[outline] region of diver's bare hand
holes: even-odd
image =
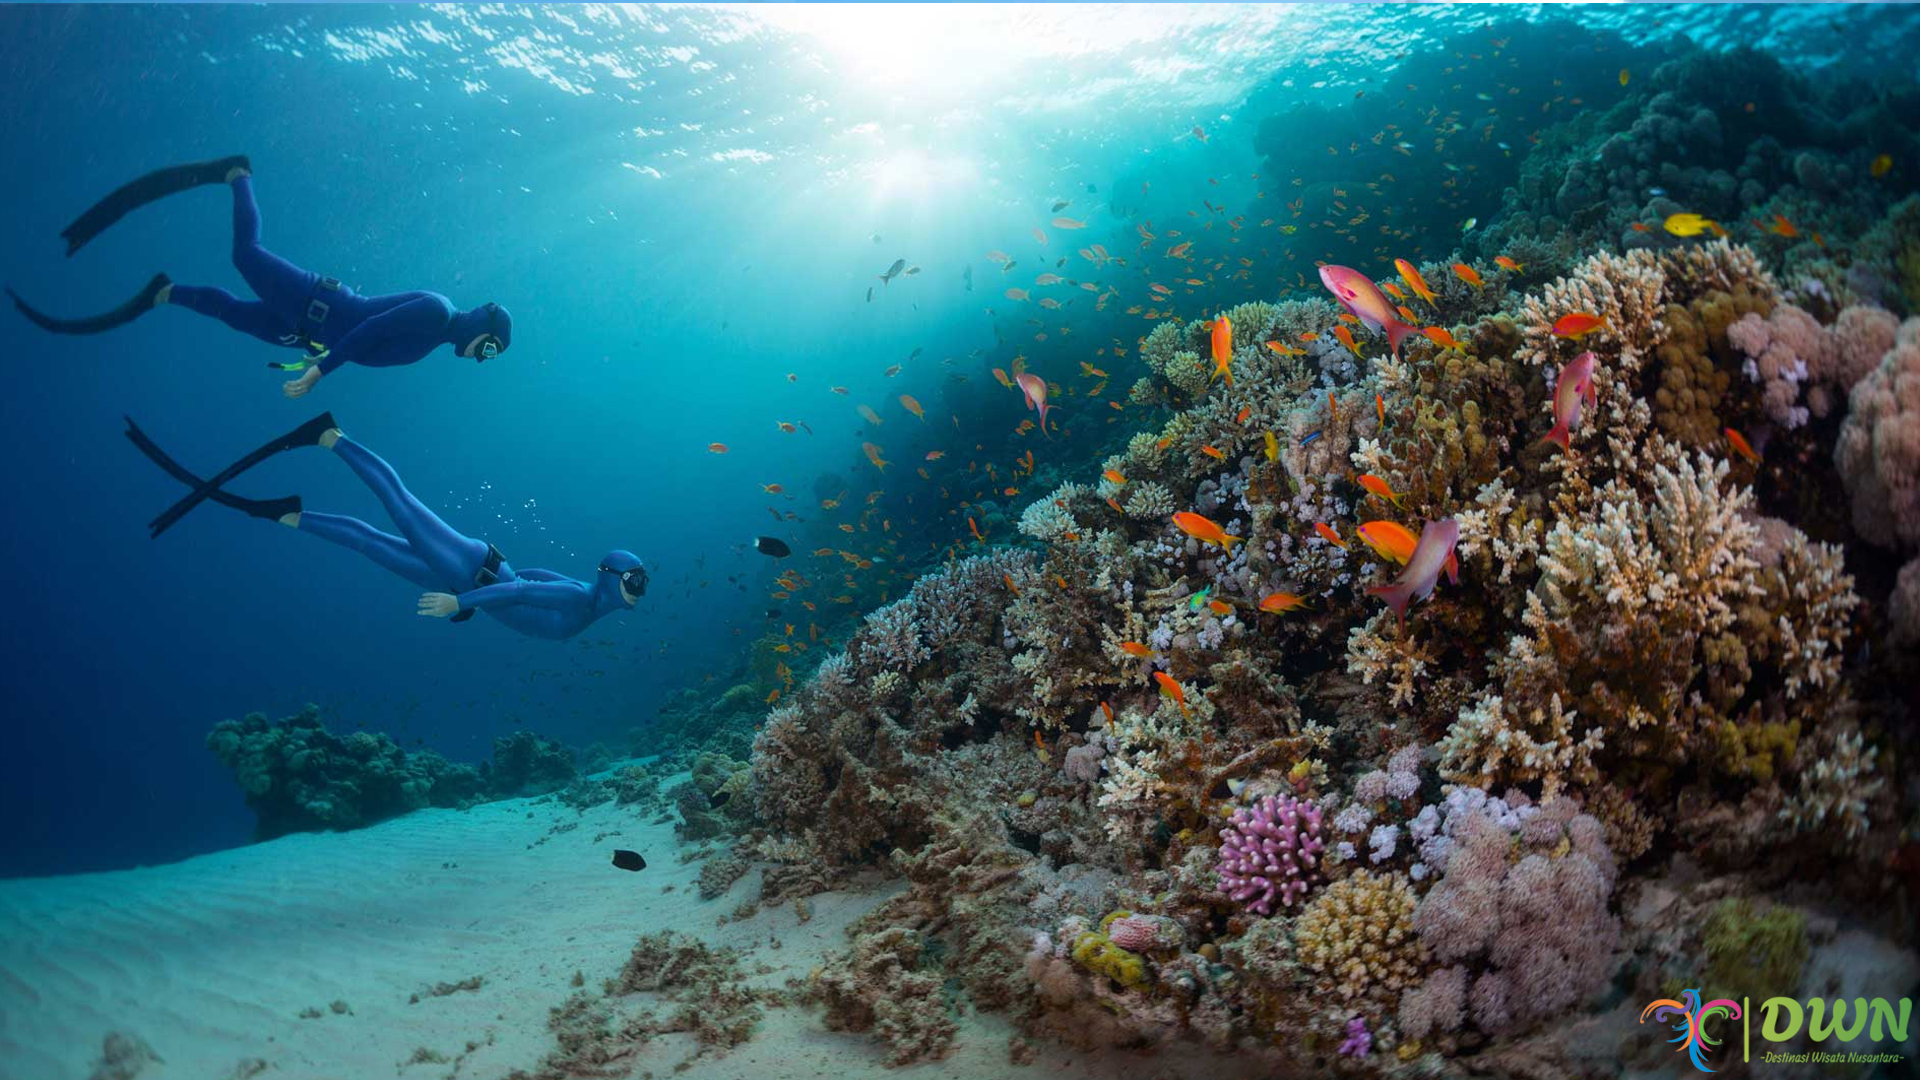
[[[460,604],[456,595],[439,592],[426,592],[420,598],[416,614],[427,617],[446,618],[458,612]]]
[[[311,366],[299,378],[290,380],[283,384],[283,392],[289,399],[296,399],[304,395],[319,381],[323,374],[322,370],[317,366]]]

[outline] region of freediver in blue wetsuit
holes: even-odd
[[[238,156],[159,170],[123,186],[80,217],[64,232],[71,255],[128,211],[179,191],[221,181],[232,187],[233,264],[259,299],[243,300],[219,288],[173,284],[164,273],[155,275],[138,295],[110,313],[83,319],[59,319],[34,309],[8,288],[16,307],[34,323],[59,334],[97,333],[129,322],[151,308],[170,303],[219,320],[234,329],[271,344],[306,350],[304,359],[270,366],[303,373],[282,386],[288,397],[301,397],[323,377],[350,363],[378,368],[414,363],[445,343],[461,355],[481,362],[505,351],[511,343],[512,320],[506,309],[494,303],[459,312],[444,295],[421,291],[363,297],[336,280],[294,266],[261,245],[259,211],[252,192],[249,160]]]
[[[483,610],[512,629],[528,636],[559,640],[574,636],[608,613],[631,608],[645,592],[649,574],[641,560],[626,550],[613,550],[602,559],[591,584],[543,569],[514,569],[491,544],[456,531],[409,492],[391,465],[340,431],[329,412],[269,443],[205,482],[172,460],[128,418],[127,435],[153,462],[196,490],[151,523],[156,537],[201,501],[209,499],[260,518],[273,520],[361,554],[422,589],[416,613],[461,621]],[[305,446],[321,446],[339,455],[379,499],[400,535],[388,534],[357,518],[304,510],[298,496],[254,501],[229,494],[221,486],[270,455]]]

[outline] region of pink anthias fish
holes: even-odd
[[[1386,331],[1393,356],[1397,361],[1399,345],[1404,338],[1419,331],[1400,319],[1393,305],[1369,277],[1350,268],[1334,265],[1323,265],[1318,269],[1322,282],[1345,310],[1373,329]]]
[[[1452,558],[1459,534],[1458,523],[1454,518],[1426,523],[1412,554],[1398,579],[1390,585],[1372,587],[1367,591],[1384,599],[1403,623],[1407,608],[1415,600],[1424,599],[1432,593],[1443,570],[1447,572],[1452,583],[1457,584],[1457,573]]]
[[[1014,377],[1022,392],[1027,406],[1035,410],[1039,417],[1039,426],[1045,436],[1050,437],[1047,428],[1047,414],[1050,410],[1047,401],[1047,384],[1043,379],[1029,372],[1022,372]]]
[[[1566,364],[1559,373],[1553,399],[1554,428],[1542,439],[1559,445],[1564,451],[1571,453],[1571,434],[1580,424],[1583,402],[1590,405],[1597,401],[1593,378],[1595,354],[1589,350]]]

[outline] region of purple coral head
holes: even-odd
[[[1372,1039],[1363,1016],[1355,1016],[1346,1025],[1346,1038],[1339,1048],[1338,1053],[1344,1056],[1360,1057],[1365,1056],[1371,1051]]]
[[[1221,892],[1256,915],[1271,916],[1276,901],[1288,908],[1318,880],[1318,863],[1325,846],[1322,836],[1322,813],[1320,808],[1302,799],[1283,794],[1268,796],[1236,812],[1222,833],[1217,865]]]

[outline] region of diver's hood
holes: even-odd
[[[602,560],[601,565],[617,572],[623,572],[642,567],[644,562],[631,552],[621,549],[615,549],[607,554]]]
[[[489,303],[476,308],[455,314],[451,321],[448,334],[449,341],[458,348],[463,347],[480,334],[491,333],[499,339],[501,352],[511,345],[512,319],[507,309],[496,303]]]

